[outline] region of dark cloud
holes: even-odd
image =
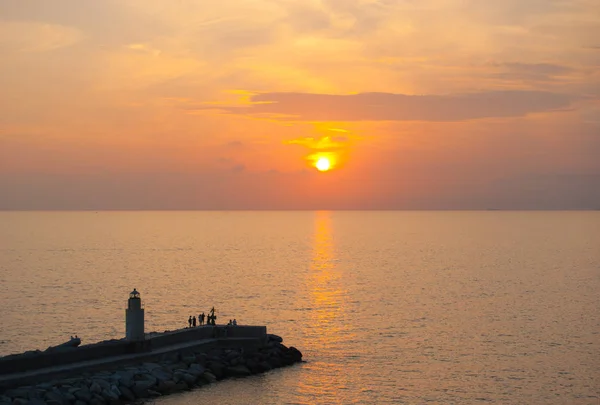
[[[533,113],[564,109],[570,106],[572,98],[566,95],[546,92],[528,91],[491,91],[478,93],[446,95],[410,95],[386,93],[364,93],[352,95],[336,95],[301,93],[266,93],[254,95],[250,101],[257,103],[247,107],[224,107],[223,111],[239,114],[256,114],[282,116],[288,116],[290,120],[323,121],[459,121],[495,117],[517,117]]]

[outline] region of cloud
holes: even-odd
[[[502,64],[494,64],[493,66],[500,68],[501,72],[495,75],[496,77],[509,80],[545,81],[553,80],[558,76],[564,76],[574,72],[574,69],[570,67],[562,65],[546,63],[504,63]]]
[[[351,95],[339,95],[300,93],[262,93],[251,97],[252,105],[245,107],[223,107],[222,111],[237,114],[271,114],[280,115],[282,120],[317,121],[460,121],[496,117],[517,117],[529,114],[564,109],[570,106],[573,97],[561,94],[533,91],[491,91],[477,93],[445,95],[412,95],[385,93],[363,93]]]
[[[49,24],[33,22],[4,22],[0,21],[0,51],[35,52],[45,52],[73,45],[83,40],[84,36],[81,31],[70,27],[54,24]]]

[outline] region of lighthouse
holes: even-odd
[[[144,310],[142,306],[142,302],[140,296],[140,294],[135,288],[130,294],[128,301],[128,306],[126,310],[126,339],[130,341],[137,341],[144,340],[145,336],[144,331]]]

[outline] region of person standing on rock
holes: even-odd
[[[192,316],[190,316],[188,320],[189,327],[191,328],[192,324]]]
[[[205,316],[204,313],[201,313],[198,318],[199,320],[199,324],[201,325],[205,324],[204,323]]]
[[[195,327],[196,327],[197,323],[197,322],[195,315],[192,319],[192,326]]]

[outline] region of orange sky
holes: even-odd
[[[19,0],[0,3],[0,209],[573,209],[600,208],[600,9],[596,0],[506,0],[499,2],[476,0],[243,0],[102,0]],[[334,169],[321,174],[312,166],[319,156],[329,156]]]

